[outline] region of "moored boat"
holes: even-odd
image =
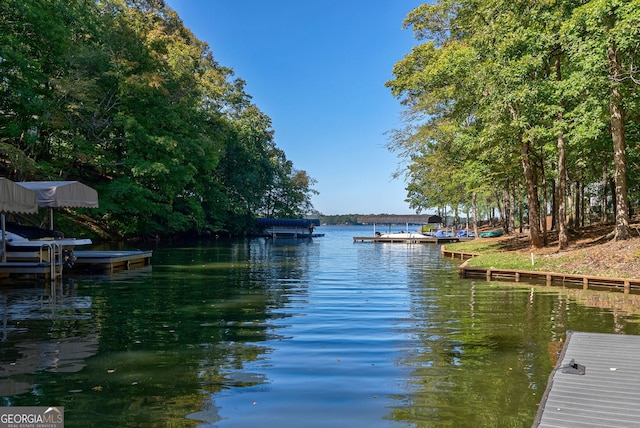
[[[504,233],[502,229],[498,229],[490,231],[481,233],[479,235],[480,238],[499,237]]]
[[[376,237],[383,238],[402,239],[425,238],[427,236],[419,232],[399,231],[401,232],[396,232],[384,233],[376,232]]]
[[[56,230],[43,229],[37,227],[22,225],[18,223],[8,222],[5,226],[6,250],[8,259],[15,260],[43,259],[43,252],[49,251],[60,254],[65,268],[72,268],[75,262],[75,258],[73,251],[76,246],[88,245],[92,244],[91,239],[85,238],[65,238],[63,234]]]

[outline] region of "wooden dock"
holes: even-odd
[[[78,269],[84,271],[88,270],[96,272],[111,273],[121,270],[127,270],[150,265],[152,251],[135,250],[133,251],[74,251],[74,254],[77,258],[75,262],[74,270]]]
[[[406,243],[410,244],[427,243],[436,243],[434,244],[443,243],[458,242],[462,238],[456,237],[445,237],[441,238],[428,236],[422,237],[361,237],[355,236],[357,237],[353,237],[354,242],[392,243]]]
[[[150,265],[152,251],[144,251],[140,250],[130,251],[79,251],[73,251],[76,258],[74,267],[70,270],[65,269],[64,272],[81,272],[104,273],[111,274],[120,270],[128,270]],[[0,263],[0,278],[6,278],[18,276],[34,277],[48,279],[52,279],[62,275],[63,269],[61,264],[57,263],[52,266],[51,262],[22,259],[17,259],[11,261]]]
[[[640,425],[640,374],[637,363],[640,352],[640,336],[578,332],[570,331],[557,364],[550,376],[533,425],[534,428],[569,427],[628,427]]]
[[[4,277],[8,277],[14,274],[32,274],[43,275],[48,277],[51,276],[52,270],[51,263],[47,262],[4,262],[0,264],[0,278]]]

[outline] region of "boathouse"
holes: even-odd
[[[277,237],[300,238],[307,238],[311,237],[322,236],[321,234],[314,234],[314,228],[320,225],[319,219],[297,219],[275,218],[258,218],[256,221],[256,226],[263,236],[275,238]]]
[[[439,215],[431,215],[424,214],[420,215],[373,215],[357,216],[357,222],[361,224],[376,224],[399,225],[405,224],[422,225],[426,225],[430,224],[434,225],[441,224],[443,220]]]
[[[73,250],[76,245],[87,245],[92,243],[90,239],[65,238],[53,230],[54,208],[98,208],[98,194],[96,190],[77,181],[62,181],[14,182],[0,176],[0,206],[2,233],[0,237],[2,244],[2,261],[0,265],[0,277],[7,277],[15,275],[34,275],[54,280],[62,275],[63,268],[68,269],[77,264],[87,268],[93,272],[101,272],[112,273],[117,270],[150,265],[151,251],[77,251]],[[29,245],[19,250],[8,248],[8,244],[16,244],[6,237],[7,224],[5,220],[5,214],[33,214],[38,212],[39,207],[49,209],[49,233],[44,229],[11,224],[12,232],[27,238]],[[22,246],[22,240],[18,246]]]

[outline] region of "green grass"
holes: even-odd
[[[549,258],[542,255],[538,255],[534,256],[534,263],[532,265],[531,254],[526,252],[507,251],[507,247],[503,242],[476,240],[454,243],[445,245],[447,250],[480,254],[466,262],[469,267],[505,269],[537,271],[557,271],[559,265],[566,262],[569,258]]]

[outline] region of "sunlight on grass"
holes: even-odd
[[[487,268],[506,269],[530,271],[559,272],[578,274],[585,274],[589,272],[582,272],[566,268],[577,256],[569,254],[565,256],[555,254],[552,258],[549,254],[532,254],[526,251],[509,251],[504,241],[497,241],[495,240],[487,241],[480,239],[475,240],[449,244],[445,245],[447,250],[478,254],[478,256],[468,260],[467,265],[470,267]]]

